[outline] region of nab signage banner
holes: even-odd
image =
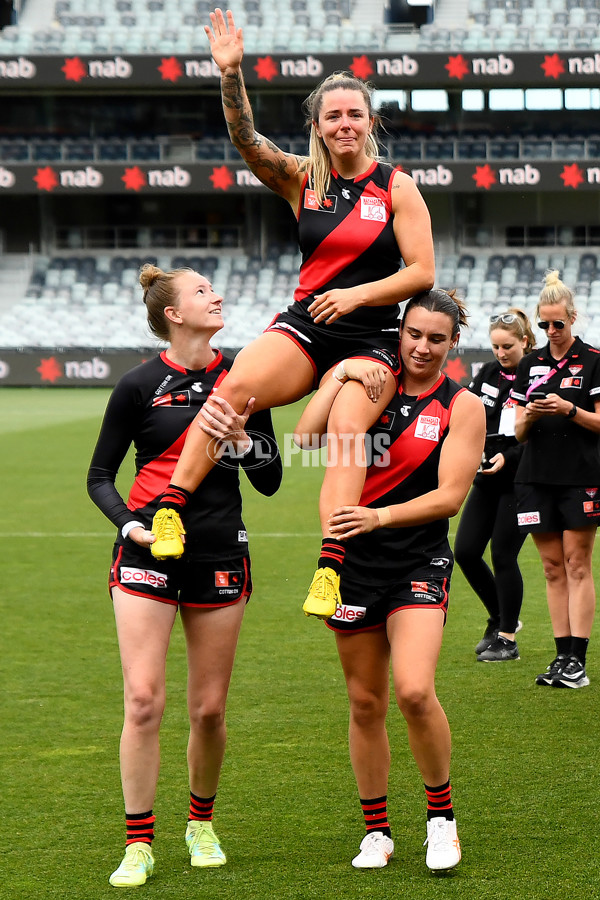
[[[312,88],[321,78],[334,71],[351,70],[357,78],[373,81],[378,88],[473,87],[597,86],[600,69],[600,53],[591,48],[545,52],[485,52],[391,53],[283,54],[245,55],[244,74],[247,85],[279,87],[291,86]],[[205,84],[213,88],[219,84],[219,71],[207,51],[206,57],[191,54],[161,55],[58,55],[40,56],[24,54],[0,57],[0,90],[61,89],[84,92],[133,88],[193,89],[197,90]]]
[[[74,168],[72,164],[54,163],[41,166],[8,162],[0,166],[0,199],[3,194],[73,194],[82,193],[119,194],[194,193],[200,194],[253,193],[267,190],[242,163],[215,163],[181,164],[170,167],[153,164],[93,163]],[[464,193],[541,192],[597,192],[600,185],[600,165],[583,162],[544,162],[526,163],[516,160],[512,162],[450,162],[421,161],[416,165],[405,165],[400,159],[389,160],[402,167],[414,180],[423,193],[457,192]]]

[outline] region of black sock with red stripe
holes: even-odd
[[[388,819],[387,812],[387,795],[371,799],[360,799],[367,834],[377,831],[381,832],[391,838],[391,830]]]
[[[318,568],[328,567],[332,569],[339,575],[342,569],[345,553],[345,545],[340,541],[334,538],[326,538],[322,540],[321,553],[318,562]]]
[[[445,818],[450,820],[454,819],[454,815],[451,798],[451,786],[449,780],[445,783],[437,787],[431,787],[424,784],[427,800],[427,817],[428,821],[433,818]]]
[[[159,501],[157,509],[172,508],[180,512],[184,509],[192,495],[189,491],[174,484],[170,484],[163,493]]]
[[[151,845],[154,838],[154,829],[155,817],[151,811],[139,814],[125,814],[126,824],[126,846],[135,842],[142,842]]]
[[[188,821],[212,821],[213,815],[214,805],[216,794],[208,798],[201,798],[190,791],[190,804]]]

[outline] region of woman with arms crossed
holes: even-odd
[[[187,554],[183,560],[156,561],[150,551],[154,538],[149,528],[159,495],[168,483],[188,427],[232,362],[210,346],[210,338],[223,327],[222,300],[204,276],[186,268],[167,273],[147,265],[140,275],[150,328],[158,338],[171,342],[161,355],[137,367],[120,379],[111,396],[88,473],[88,491],[93,501],[119,530],[114,547],[110,583],[123,672],[125,717],[119,749],[126,819],[126,856],[109,880],[114,887],[143,885],[153,871],[154,803],[159,767],[159,730],[165,702],[165,663],[171,632],[179,608],[188,652],[188,708],[190,723],[188,754],[190,801],[186,840],[193,867],[221,866],[227,861],[211,823],[226,739],[225,706],[242,616],[252,590],[247,538],[242,519],[238,469],[244,467],[253,486],[268,497],[280,486],[282,468],[268,410],[254,415],[245,426],[253,405],[252,399],[239,415],[223,400],[214,401],[205,424],[225,455],[189,502]],[[116,475],[132,442],[136,450],[136,476],[126,504],[115,488]]]
[[[595,590],[592,569],[592,555],[600,511],[600,462],[598,444],[600,429],[600,353],[571,333],[577,315],[572,293],[560,280],[558,271],[551,271],[540,294],[536,312],[539,327],[548,334],[548,344],[519,363],[513,394],[517,402],[516,436],[525,446],[515,480],[519,526],[531,534],[543,564],[548,604],[557,654],[545,671],[536,677],[536,684],[543,686],[581,688],[590,684],[585,667],[587,649],[595,612]]]
[[[478,661],[489,662],[520,659],[516,638],[523,595],[523,581],[518,562],[518,556],[526,536],[517,526],[514,478],[523,448],[514,437],[516,402],[511,396],[517,366],[523,355],[532,351],[535,341],[528,317],[520,309],[512,308],[505,313],[491,316],[489,331],[495,360],[483,365],[468,389],[480,397],[485,407],[487,437],[481,469],[476,476],[458,526],[454,547],[455,558],[466,578],[488,612],[488,623],[483,636],[475,648]],[[489,542],[493,571],[483,557]]]
[[[459,511],[481,459],[485,434],[485,416],[480,399],[441,373],[449,351],[456,346],[465,317],[463,305],[447,292],[433,289],[409,300],[402,320],[401,341],[402,371],[398,391],[369,433],[372,454],[360,505],[337,508],[330,517],[331,532],[348,544],[342,576],[343,605],[327,623],[334,632],[350,701],[349,747],[367,831],[352,865],[358,868],[384,867],[395,851],[386,810],[390,751],[385,722],[388,709],[390,659],[396,700],[407,723],[409,744],[425,786],[427,802],[427,865],[433,872],[452,868],[460,862],[460,849],[451,801],[449,724],[435,692],[435,673],[443,635],[453,561],[448,539],[448,519]],[[297,425],[297,442],[306,449],[312,447],[312,435],[326,431],[328,414],[345,391],[352,398],[363,389],[356,380],[348,380],[343,386],[331,378],[324,381]],[[350,379],[362,379],[363,362],[352,360],[345,365]]]
[[[365,390],[349,404],[341,399],[328,422],[331,435],[344,435],[346,454],[343,465],[328,467],[319,500],[323,541],[319,565],[304,608],[306,614],[327,617],[335,612],[344,547],[327,525],[331,511],[342,503],[358,502],[364,481],[364,468],[356,464],[363,433],[372,425],[396,390],[399,302],[434,284],[434,259],[430,220],[427,208],[412,179],[397,168],[377,161],[376,122],[368,89],[362,81],[345,74],[328,77],[306,101],[311,132],[308,158],[285,153],[256,131],[242,75],[243,42],[241,29],[236,29],[232,13],[216,9],[206,29],[214,61],[219,66],[224,113],[231,140],[255,176],[290,204],[298,223],[302,261],[298,287],[288,310],[278,315],[265,332],[237,355],[234,366],[217,393],[241,412],[252,395],[257,410],[288,404],[308,394],[325,374],[345,359],[356,357],[379,361],[377,380],[365,380]],[[213,466],[207,448],[208,436],[199,428],[192,428],[152,528],[157,538],[152,551],[157,557],[182,554],[179,513],[185,514],[186,499]]]

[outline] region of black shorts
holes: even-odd
[[[343,606],[336,611],[334,616],[326,620],[326,625],[337,633],[356,633],[384,627],[389,616],[402,609],[441,609],[444,613],[444,623],[447,615],[451,572],[442,573],[428,569],[416,570],[405,576],[399,575],[399,580],[380,585],[359,582],[353,578],[344,578],[343,573],[340,588]]]
[[[234,605],[241,600],[248,601],[252,591],[250,560],[248,555],[216,560],[202,561],[184,556],[177,560],[156,560],[147,549],[141,547],[130,539],[123,544],[115,542],[109,580],[109,588],[118,587],[124,592],[170,604],[193,608],[216,608]]]
[[[597,527],[600,522],[600,488],[565,485],[535,484],[515,483],[515,491],[517,499],[517,522],[520,530],[526,533],[546,533],[580,529],[592,526]]]
[[[330,368],[346,358],[364,358],[373,359],[390,369],[396,379],[400,371],[399,356],[399,325],[392,328],[367,330],[355,325],[346,325],[337,328],[339,320],[330,326],[316,325],[300,304],[298,312],[287,310],[276,316],[265,331],[283,334],[296,344],[312,365],[315,375],[315,386]]]

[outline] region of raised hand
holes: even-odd
[[[209,41],[212,55],[216,64],[222,72],[226,70],[239,68],[243,57],[243,36],[241,27],[236,29],[233,14],[230,10],[226,10],[226,18],[221,8],[216,8],[214,13],[210,13],[211,26],[206,25],[204,29]]]

